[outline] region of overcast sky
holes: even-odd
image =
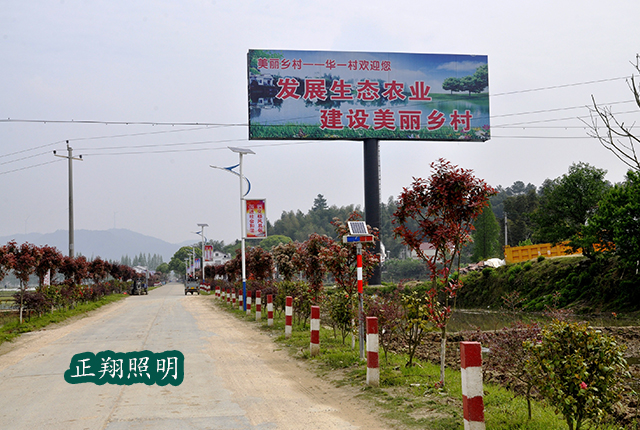
[[[251,198],[267,198],[267,216],[273,223],[285,211],[310,209],[317,194],[323,194],[330,205],[364,204],[362,143],[350,141],[248,141],[247,58],[248,49],[269,49],[488,55],[492,139],[485,143],[381,141],[380,146],[382,200],[397,196],[414,178],[430,175],[429,163],[441,157],[470,170],[493,186],[508,186],[517,180],[540,186],[544,180],[565,174],[571,164],[581,161],[607,170],[610,182],[622,181],[626,170],[622,163],[589,136],[580,118],[588,120],[591,97],[613,108],[628,124],[640,118],[625,80],[635,71],[630,62],[640,50],[640,2],[575,0],[519,2],[497,0],[444,2],[356,0],[292,1],[283,0],[257,1],[133,0],[40,1],[2,0],[0,21],[0,236],[29,232],[46,233],[68,228],[68,170],[66,160],[52,156],[53,149],[66,155],[65,140],[84,161],[73,164],[76,229],[126,228],[174,243],[196,239],[197,223],[209,223],[205,236],[229,243],[240,236],[238,177],[208,166],[233,166],[239,159],[227,146],[250,147],[256,154],[245,157],[244,172],[252,184]],[[69,124],[69,120],[99,122]],[[185,123],[217,124],[196,127]]]

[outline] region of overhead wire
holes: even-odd
[[[0,171],[0,175],[2,175],[12,173],[29,169],[62,161],[64,161],[61,159],[56,159],[54,160],[42,163],[24,167],[12,170],[1,172]]]
[[[68,141],[83,141],[114,138],[134,137],[138,136],[182,132],[215,128],[240,127],[248,127],[247,123],[172,122],[138,121],[69,120],[25,119],[8,118],[0,119],[0,123],[7,122],[30,123],[129,125],[160,126],[182,126],[187,128],[176,130],[162,130],[158,131],[75,138]],[[152,148],[163,148],[180,146],[228,143],[242,141],[247,139],[230,139],[226,140],[216,140],[140,145],[128,145],[93,148],[75,148],[87,152],[87,156],[148,154],[159,153],[206,151],[223,149],[225,147],[201,148],[166,149],[147,151],[130,151],[94,153],[90,151],[111,151],[119,149]],[[492,125],[492,129],[526,128],[537,129],[551,128],[560,129],[584,129],[590,127],[584,126],[553,126],[541,127],[532,125],[588,118],[590,116],[579,116],[525,121],[513,123]],[[628,76],[558,85],[490,94],[489,97],[495,97],[541,91],[629,79]],[[502,118],[527,115],[533,115],[588,108],[586,105],[495,115],[491,118]],[[492,134],[492,138],[530,139],[583,139],[585,136],[503,136]],[[0,158],[12,156],[61,143],[64,141],[58,141],[1,155]],[[294,141],[268,144],[250,145],[250,147],[263,147],[313,143],[316,141]],[[0,166],[48,154],[48,151],[33,155],[1,163]],[[0,173],[5,174],[53,163],[58,160],[38,164]],[[601,104],[610,106],[622,104],[633,103],[635,100],[606,103]],[[635,111],[625,111],[617,114],[637,113]]]

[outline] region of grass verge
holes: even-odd
[[[228,311],[240,319],[255,324],[259,329],[269,332],[280,346],[298,359],[305,360],[315,369],[319,376],[339,386],[349,385],[359,389],[358,397],[370,403],[387,422],[390,428],[401,429],[449,430],[464,429],[460,369],[446,369],[445,388],[438,388],[435,383],[439,381],[440,364],[417,360],[414,367],[406,367],[407,355],[388,352],[386,361],[384,352],[380,351],[380,388],[366,386],[366,362],[360,360],[358,344],[352,349],[350,336],[343,345],[341,337],[334,337],[333,330],[326,327],[320,327],[320,355],[310,358],[310,340],[309,325],[294,324],[292,336],[286,340],[284,336],[284,315],[275,315],[273,326],[267,326],[266,312],[262,312],[262,320],[256,323],[254,311],[249,315],[215,299],[216,306]],[[534,401],[532,407],[532,418],[528,419],[526,399],[498,385],[484,383],[485,420],[487,429],[498,430],[563,430],[568,428],[562,416],[556,414],[553,408],[543,402]],[[623,428],[614,424],[604,424],[587,428],[603,430],[618,430]]]
[[[127,297],[125,294],[112,294],[102,298],[98,301],[79,304],[75,308],[71,309],[57,310],[52,313],[48,313],[41,316],[33,316],[30,318],[24,319],[21,325],[15,313],[7,314],[0,319],[0,324],[4,323],[0,328],[0,344],[7,341],[10,341],[24,333],[39,330],[51,324],[62,322],[69,318],[84,314],[107,304],[112,303]]]

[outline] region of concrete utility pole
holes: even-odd
[[[69,155],[65,156],[56,154],[56,150],[52,151],[55,156],[68,159],[68,166],[69,188],[69,257],[73,258],[75,256],[74,245],[74,220],[73,197],[73,177],[72,162],[73,160],[82,161],[82,155],[75,159],[72,155],[72,149],[69,145],[69,140],[66,141],[68,154]]]
[[[507,217],[507,213],[505,210],[504,215],[504,228],[505,242],[505,246],[508,246],[508,226]]]
[[[204,223],[198,223],[197,225],[201,227],[201,231],[200,233],[202,241],[201,266],[202,282],[204,285],[205,279],[205,244],[204,227],[208,227],[208,224]]]

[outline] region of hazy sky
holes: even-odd
[[[635,71],[630,62],[640,50],[640,2],[575,0],[523,2],[503,1],[286,1],[185,1],[66,0],[48,1],[1,0],[0,21],[0,236],[29,232],[46,233],[68,228],[68,170],[66,160],[52,156],[53,149],[65,154],[65,139],[84,161],[74,163],[75,229],[126,228],[176,243],[196,238],[197,223],[209,223],[205,236],[229,243],[240,236],[238,178],[210,167],[235,165],[239,159],[227,146],[250,147],[256,154],[245,157],[244,172],[252,184],[251,198],[267,198],[267,216],[273,222],[286,210],[309,210],[317,194],[323,194],[329,205],[363,204],[363,143],[348,141],[248,141],[247,50],[266,49],[467,54],[488,55],[492,139],[485,143],[381,141],[381,198],[396,197],[414,178],[430,175],[429,163],[441,157],[470,170],[490,184],[508,186],[518,180],[538,186],[546,179],[565,174],[572,163],[582,161],[607,170],[610,182],[622,181],[626,168],[588,134],[579,117],[589,122],[591,95],[620,114],[628,124],[640,118],[625,80]],[[69,124],[69,120],[99,122]],[[217,124],[204,127],[185,123]]]

